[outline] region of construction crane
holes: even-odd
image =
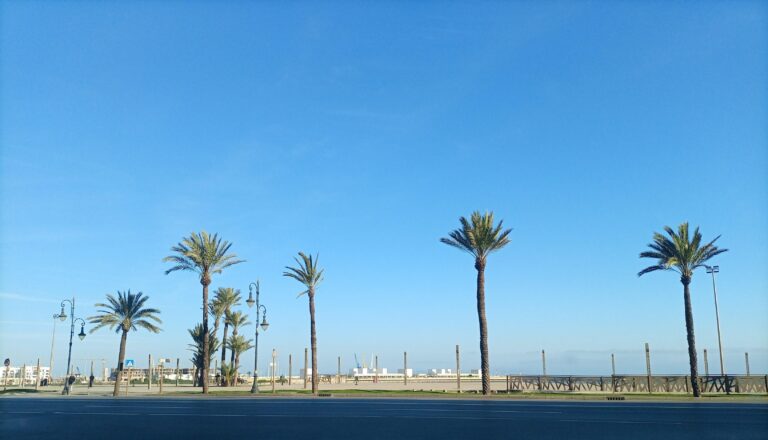
[[[359,370],[361,368],[360,361],[359,363],[358,358],[356,352],[354,355],[356,366]]]
[[[101,361],[102,367],[102,372],[104,373],[104,377],[103,380],[107,382],[106,371],[106,359],[102,358],[79,358],[77,359],[73,359],[73,361],[90,361],[91,363],[90,367],[91,369],[91,374],[93,374],[93,362],[96,361]],[[78,371],[79,374],[79,368],[77,367],[76,367]]]

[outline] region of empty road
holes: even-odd
[[[532,401],[492,400],[453,400],[305,398],[197,398],[125,398],[117,400],[106,398],[0,398],[0,438],[9,439],[148,439],[237,438],[264,439],[301,438],[315,440],[349,438],[370,440],[379,439],[467,439],[478,438],[543,439],[768,439],[768,404]]]

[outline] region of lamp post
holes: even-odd
[[[251,394],[259,394],[258,383],[258,348],[259,326],[265,331],[266,331],[269,325],[266,319],[266,309],[264,305],[260,305],[259,300],[260,291],[259,286],[259,280],[258,282],[249,284],[249,296],[246,302],[249,308],[256,305],[255,339],[254,346],[254,360],[253,383],[251,390]],[[260,310],[262,314],[261,322],[260,323],[259,314]],[[253,294],[254,286],[256,294],[255,301]]]
[[[723,352],[721,338],[719,315],[717,296],[715,278],[715,274],[719,272],[719,266],[715,265],[716,266],[706,266],[706,271],[712,275],[713,290],[714,296],[714,302],[716,314],[717,333],[718,337],[719,354],[720,368],[721,372],[721,376],[725,376],[724,367],[723,356]]]
[[[60,318],[59,314],[53,314],[53,328],[51,348],[50,356],[49,361],[49,385],[52,385],[53,379],[54,349],[55,334],[57,319]]]
[[[72,341],[74,336],[75,322],[80,320],[81,324],[81,329],[78,335],[79,339],[83,340],[86,335],[84,331],[85,321],[80,318],[75,318],[74,314],[75,312],[75,299],[73,296],[72,300],[65,299],[61,303],[61,311],[58,315],[58,317],[61,321],[65,321],[67,317],[64,307],[67,302],[70,304],[71,312],[70,316],[71,322],[67,366],[64,388],[62,391],[62,395],[68,395],[70,392],[70,385],[69,380],[71,364]]]

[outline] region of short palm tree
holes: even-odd
[[[226,318],[227,322],[232,326],[233,331],[231,336],[238,336],[241,327],[249,325],[250,323],[247,316],[241,311],[235,311],[227,313]],[[235,353],[234,351],[230,353],[230,363],[233,363],[235,359]]]
[[[118,359],[118,366],[113,394],[116,398],[119,393],[119,387],[121,383],[127,338],[129,331],[141,328],[157,334],[161,329],[154,324],[163,323],[157,315],[161,311],[151,308],[143,308],[149,297],[145,296],[140,292],[134,295],[130,290],[126,292],[117,291],[117,297],[108,293],[107,298],[108,303],[97,303],[95,307],[100,308],[97,315],[88,318],[89,322],[96,325],[90,332],[92,333],[98,329],[107,326],[121,334],[121,338]]]
[[[292,278],[303,284],[307,288],[297,296],[307,294],[309,301],[309,306],[311,330],[312,383],[312,393],[316,395],[318,391],[319,376],[318,372],[315,309],[314,297],[317,285],[323,280],[323,275],[324,269],[319,269],[317,256],[313,259],[311,255],[308,256],[302,252],[298,252],[301,259],[294,258],[298,267],[290,267],[286,266],[287,271],[283,272],[283,276]]]
[[[203,371],[206,363],[204,359],[207,351],[208,359],[208,366],[213,358],[213,356],[219,347],[219,341],[210,330],[207,338],[204,337],[203,328],[202,324],[198,323],[191,329],[187,329],[194,342],[189,345],[189,350],[193,352],[191,360],[197,371],[197,375],[194,379],[196,387],[204,384]],[[203,347],[206,340],[208,344],[207,350]]]
[[[203,312],[202,329],[202,335],[206,342],[210,334],[208,322],[208,288],[212,281],[211,276],[220,273],[227,267],[243,262],[243,260],[239,260],[235,254],[228,253],[231,246],[229,242],[220,239],[217,234],[211,235],[204,231],[199,233],[193,233],[171,248],[173,255],[165,257],[162,261],[174,263],[173,267],[165,271],[166,275],[175,271],[191,271],[199,274],[199,281],[203,288],[202,308]],[[204,363],[203,370],[203,393],[208,394],[208,385],[210,361],[209,344],[204,342],[203,346],[204,354],[203,359]]]
[[[222,341],[226,341],[228,337],[228,330],[230,325],[230,321],[228,318],[229,313],[231,313],[233,307],[240,305],[241,297],[240,290],[232,288],[218,288],[215,293],[215,301],[219,307],[221,307],[224,319],[224,325]],[[221,352],[221,361],[222,369],[226,360],[226,344],[223,344]],[[225,377],[222,370],[222,384],[226,384]]]
[[[503,221],[499,221],[498,225],[494,225],[493,211],[482,214],[478,211],[474,211],[468,221],[464,216],[459,219],[462,227],[449,233],[449,238],[441,238],[441,242],[471,254],[474,258],[475,262],[474,266],[477,271],[477,283],[476,288],[477,308],[480,330],[480,347],[481,357],[482,391],[486,395],[490,393],[490,376],[487,322],[485,308],[485,283],[484,272],[486,267],[488,255],[501,249],[509,243],[508,236],[512,229],[503,230]]]
[[[727,249],[721,249],[713,244],[721,237],[718,236],[707,244],[702,244],[702,236],[697,226],[692,236],[689,233],[689,226],[687,222],[680,224],[676,233],[669,225],[664,227],[667,236],[657,232],[653,234],[653,242],[647,245],[651,250],[640,253],[640,258],[649,258],[656,259],[657,263],[640,271],[637,276],[660,270],[670,270],[676,272],[680,275],[680,281],[683,285],[685,317],[692,390],[695,398],[700,396],[694,328],[689,286],[695,269],[705,267],[704,263],[713,257],[727,251]]]
[[[233,334],[230,338],[227,345],[228,345],[233,356],[233,361],[229,364],[234,366],[234,380],[232,383],[236,385],[240,363],[240,355],[253,347],[252,343],[253,339],[247,339],[242,335]]]

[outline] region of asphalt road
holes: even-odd
[[[768,404],[534,401],[377,399],[303,398],[259,399],[191,398],[110,399],[102,398],[0,398],[0,438],[5,439],[152,439],[159,438],[175,440],[200,438],[279,439],[285,438],[320,439],[473,439],[477,438],[542,439],[768,439]]]

